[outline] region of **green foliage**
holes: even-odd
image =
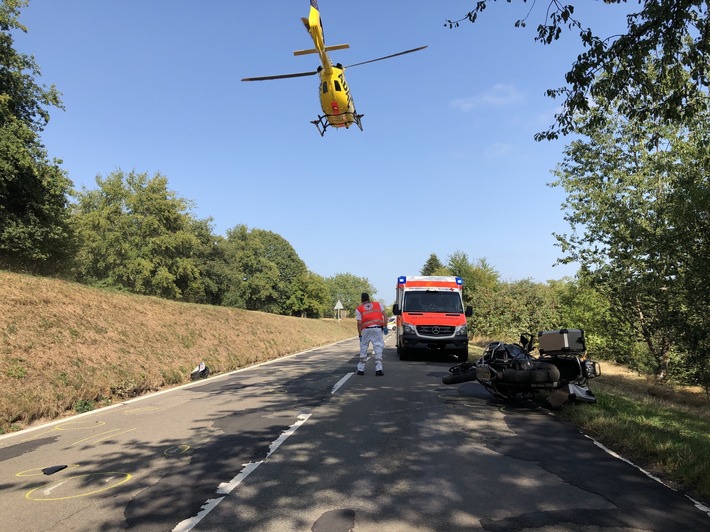
[[[708,114],[698,115],[684,127],[653,124],[635,117],[631,118],[616,114],[617,100],[598,98],[597,107],[578,122],[578,131],[586,137],[571,143],[565,150],[565,158],[555,172],[558,180],[551,185],[563,187],[567,193],[565,218],[571,225],[571,234],[557,235],[567,261],[579,261],[593,286],[610,302],[610,312],[627,325],[634,337],[643,341],[654,360],[654,373],[661,378],[667,374],[672,349],[681,342],[691,352],[707,349],[710,318],[707,290],[710,286],[710,272],[706,258],[710,256],[708,210],[708,189],[710,185],[707,169],[710,164]],[[656,67],[652,62],[648,62],[649,71]]]
[[[305,287],[300,283],[306,282],[307,268],[290,243],[278,234],[262,229],[253,229],[250,234],[250,238],[257,238],[263,246],[264,257],[276,266],[278,274],[278,281],[275,285],[275,295],[277,303],[276,312],[280,314],[291,315],[298,315],[302,313],[304,301],[298,301],[306,295],[300,290]],[[302,296],[294,295],[301,291]]]
[[[434,252],[429,257],[420,271],[420,275],[427,276],[446,275],[450,275],[446,271],[445,267]]]
[[[75,274],[78,281],[123,288],[136,293],[201,302],[213,300],[219,289],[209,277],[207,283],[202,273],[209,261],[218,256],[217,242],[209,230],[209,220],[196,221],[189,213],[190,203],[167,189],[167,178],[157,173],[153,178],[133,172],[127,175],[119,170],[104,178],[97,176],[96,180],[98,187],[95,191],[83,189],[79,194],[73,220],[80,247],[76,257]]]
[[[282,308],[279,296],[284,290],[282,278],[276,264],[267,257],[267,247],[258,234],[251,231],[244,225],[239,225],[232,229],[228,230],[226,239],[221,243],[227,267],[227,278],[224,305],[279,314]]]
[[[541,22],[537,26],[536,42],[551,44],[559,38],[565,28],[577,33],[585,50],[578,57],[565,77],[568,86],[546,91],[551,98],[564,97],[561,107],[562,111],[555,116],[556,123],[547,130],[536,135],[536,139],[553,139],[576,130],[575,118],[591,109],[590,100],[617,98],[617,109],[621,114],[644,122],[685,123],[708,110],[708,102],[703,96],[710,86],[710,20],[707,2],[703,0],[638,0],[642,8],[627,16],[627,33],[608,37],[598,35],[574,16],[574,6],[554,1],[546,2],[548,10],[540,13]],[[462,20],[474,22],[493,0],[480,0],[463,19],[446,21],[448,27],[458,27]],[[515,27],[525,27],[532,7],[522,6],[524,17],[515,22]],[[653,74],[645,68],[647,57],[657,55],[657,66]],[[627,0],[606,0],[598,5],[601,10],[605,4],[624,4]],[[691,83],[677,83],[687,76]]]
[[[360,305],[361,299],[361,294],[364,292],[369,293],[371,301],[377,300],[377,293],[367,278],[359,277],[349,273],[338,273],[332,277],[326,278],[326,283],[329,291],[330,299],[329,306],[332,310],[339,299],[349,316],[353,317],[356,309]],[[396,280],[397,279],[393,279],[393,287]]]
[[[50,106],[62,108],[59,93],[54,86],[48,87],[37,85],[35,78],[40,76],[39,68],[33,57],[19,53],[14,48],[14,41],[11,32],[15,29],[26,33],[27,29],[19,21],[20,10],[28,4],[28,0],[4,0],[0,5],[0,72],[0,114],[2,126],[12,121],[22,123],[35,133],[42,131],[49,120],[49,114],[46,108]]]
[[[73,406],[74,411],[79,414],[95,410],[94,409],[94,405],[92,401],[86,400],[78,400]]]
[[[55,87],[48,88],[38,85],[35,80],[41,74],[32,57],[17,53],[13,47],[12,30],[27,31],[18,21],[19,9],[27,4],[23,1],[5,0],[0,6],[0,268],[39,273],[58,273],[65,267],[71,252],[71,235],[68,228],[68,197],[72,184],[59,167],[60,161],[49,161],[38,136],[49,120],[48,106],[62,107]]]
[[[328,317],[332,315],[330,303],[330,295],[327,283],[325,279],[319,275],[309,271],[307,271],[294,280],[291,293],[286,306],[291,309],[291,313],[303,317],[315,318]]]
[[[496,297],[500,283],[498,272],[484,258],[472,263],[467,255],[459,250],[448,257],[447,266],[448,274],[463,278],[463,290],[464,304],[473,306],[474,313],[473,317],[468,319],[469,329],[473,334],[481,336],[491,336],[499,334],[504,328],[501,324],[501,320],[497,310]]]
[[[27,376],[27,372],[26,367],[18,362],[14,362],[6,371],[6,375],[7,377],[20,380]]]

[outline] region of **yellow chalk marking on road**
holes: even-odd
[[[190,448],[190,446],[185,444],[181,444],[183,445],[174,446],[169,448],[164,451],[164,455],[168,456],[172,456],[186,453]]]
[[[79,420],[77,421],[71,421],[57,425],[54,429],[61,431],[84,430],[98,427],[107,424],[103,421],[96,420],[94,421],[83,421]]]
[[[52,433],[56,431],[64,432],[65,431],[86,430],[95,428],[106,424],[104,421],[70,421],[55,426],[47,431],[39,433],[32,437],[22,440],[22,443],[35,440]]]
[[[83,475],[74,476],[35,488],[26,493],[25,498],[36,501],[55,501],[64,500],[82,497],[105,491],[116,487],[125,483],[133,477],[130,474],[121,472],[107,472],[105,473],[94,473]],[[53,492],[59,490],[72,489],[73,484],[79,484],[79,489],[88,489],[89,491],[76,493],[72,495],[58,496],[54,496]],[[97,484],[99,488],[93,489]]]
[[[148,413],[154,413],[163,410],[163,408],[156,406],[149,406],[145,407],[139,407],[126,410],[121,413],[125,416],[130,415],[138,415]]]
[[[91,441],[97,443],[105,440],[117,435],[122,434],[136,430],[136,428],[126,429],[117,428],[104,432],[90,436],[81,440],[76,441],[71,445],[76,445],[84,442]]]

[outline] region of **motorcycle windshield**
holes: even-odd
[[[526,360],[530,358],[530,356],[521,346],[514,344],[507,344],[506,349],[510,357],[510,358],[518,360]]]
[[[455,292],[422,291],[406,292],[403,303],[403,312],[429,312],[452,313],[463,313],[463,308],[461,299],[459,294]]]

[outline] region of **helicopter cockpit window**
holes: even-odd
[[[334,83],[335,89],[338,93],[339,92],[342,90],[339,81],[335,80],[334,79]]]
[[[322,93],[325,94],[328,92],[328,87],[327,82],[323,82],[322,87]]]

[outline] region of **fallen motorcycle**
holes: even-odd
[[[588,387],[588,380],[601,375],[600,363],[587,359],[583,330],[576,329],[562,329],[553,331],[538,332],[539,356],[533,356],[533,335],[521,335],[519,344],[511,344],[498,341],[488,344],[481,358],[474,362],[467,362],[451,367],[448,375],[442,378],[443,384],[453,384],[477,380],[495,397],[502,400],[508,400],[520,397],[533,397],[536,392],[550,392],[547,400],[554,409],[570,401],[578,401],[595,404],[596,399],[593,393]]]

